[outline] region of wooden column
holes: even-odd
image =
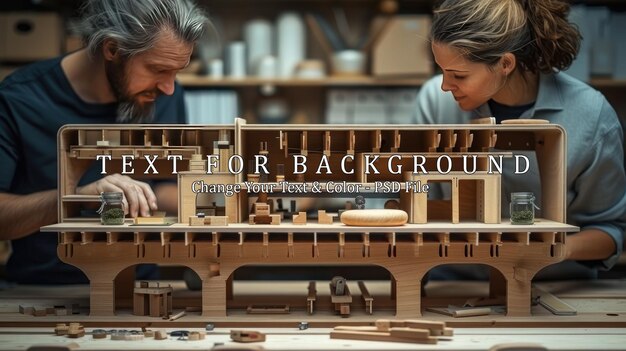
[[[90,316],[111,316],[115,315],[115,288],[113,279],[105,280],[107,279],[97,280],[92,279],[90,282]]]
[[[414,318],[421,317],[421,281],[417,279],[417,274],[411,274],[402,276],[396,277],[395,283],[396,287],[396,318]]]
[[[507,281],[507,316],[512,317],[530,316],[531,300],[531,279],[515,279],[514,274],[505,274]],[[531,273],[527,276],[532,277]]]
[[[203,280],[202,285],[202,294],[203,298],[202,303],[202,316],[219,317],[226,317],[226,306],[227,302],[226,295],[226,286],[227,280],[222,276],[218,276]]]

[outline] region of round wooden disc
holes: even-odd
[[[406,212],[402,210],[392,209],[365,209],[361,210],[350,210],[346,211],[341,214],[341,222],[350,226],[374,226],[378,227],[391,226],[398,226],[403,225],[408,221],[408,216]]]

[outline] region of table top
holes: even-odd
[[[403,343],[330,339],[327,325],[311,322],[308,330],[297,329],[298,321],[308,321],[305,313],[262,317],[276,322],[282,328],[274,328],[272,323],[248,323],[251,317],[243,312],[232,312],[226,317],[210,319],[194,312],[174,322],[165,322],[158,319],[147,323],[145,318],[128,314],[111,317],[90,317],[84,311],[80,315],[36,317],[15,313],[16,306],[21,303],[54,305],[72,302],[88,307],[89,286],[14,286],[0,291],[0,350],[25,350],[28,346],[41,344],[64,345],[73,342],[78,344],[81,350],[126,349],[141,350],[178,350],[211,349],[216,345],[249,345],[232,343],[229,338],[230,328],[256,330],[266,333],[268,339],[263,343],[255,343],[267,350],[450,350],[488,350],[495,345],[517,342],[536,342],[551,350],[626,350],[626,279],[609,280],[551,282],[536,283],[535,286],[552,293],[578,310],[578,316],[556,316],[539,306],[533,306],[532,317],[508,317],[495,315],[461,318],[455,318],[424,312],[424,319],[446,321],[447,325],[454,328],[454,336],[435,345],[407,344]],[[94,340],[90,334],[93,328],[139,330],[142,325],[150,329],[202,331],[207,322],[215,323],[215,331],[208,332],[205,340],[197,341],[179,340],[175,336],[161,341],[148,338],[138,341]],[[234,281],[233,294],[243,301],[254,295],[263,295],[279,286],[279,290],[288,295],[291,289],[302,290],[308,283],[301,281]],[[484,282],[428,282],[426,294],[438,298],[453,298],[461,292],[465,294],[484,295],[488,294],[488,284]],[[65,323],[73,321],[84,323],[87,336],[77,339],[53,336],[54,323]],[[199,291],[186,291],[182,282],[172,282],[175,298],[198,299]],[[376,297],[388,293],[390,283],[367,281],[369,292]],[[356,313],[345,319],[330,315],[337,323],[353,324],[376,318]],[[324,297],[326,281],[317,283],[318,293]],[[351,286],[351,290],[358,291],[358,287]]]

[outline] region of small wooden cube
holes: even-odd
[[[192,226],[203,226],[205,223],[205,217],[191,216],[189,216],[189,225]]]

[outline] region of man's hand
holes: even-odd
[[[76,188],[76,194],[87,195],[98,195],[103,192],[122,192],[124,195],[123,202],[125,214],[130,214],[131,217],[136,217],[139,215],[146,217],[150,216],[151,210],[158,210],[155,194],[147,183],[135,180],[127,176],[118,174],[113,174],[82,187]]]

